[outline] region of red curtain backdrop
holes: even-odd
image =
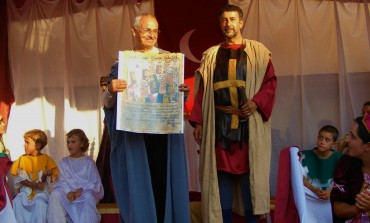
[[[219,1],[209,0],[191,0],[183,1],[161,0],[159,1],[154,1],[155,14],[159,23],[159,28],[161,31],[158,41],[158,46],[163,49],[173,52],[181,52],[185,54],[185,82],[191,86],[191,91],[188,102],[185,105],[185,112],[190,113],[193,103],[193,95],[194,71],[198,68],[202,53],[211,46],[223,41],[223,36],[219,27],[218,10],[223,6],[227,4],[226,0]]]
[[[11,79],[9,66],[8,51],[8,41],[7,20],[7,16],[6,1],[0,1],[0,59],[0,113],[3,117],[6,124],[9,116],[11,104],[14,102],[14,98],[10,79]]]

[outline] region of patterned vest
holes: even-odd
[[[245,85],[247,67],[246,66],[246,54],[243,46],[236,50],[220,47],[216,59],[216,66],[214,72],[213,82],[215,106],[229,106],[240,109],[243,102],[243,94],[245,95]],[[215,110],[216,120],[216,128],[217,140],[221,140],[223,148],[228,149],[231,142],[248,142],[248,125],[246,120],[240,120],[240,117],[236,115],[226,113],[218,109]]]

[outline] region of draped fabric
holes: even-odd
[[[7,123],[8,118],[10,111],[11,104],[14,102],[14,98],[11,86],[11,78],[9,66],[8,51],[8,47],[7,41],[8,43],[7,26],[7,20],[6,1],[0,1],[0,50],[1,48],[0,55],[0,114],[3,118],[4,122]]]
[[[0,2],[2,24],[5,16],[3,12],[6,3],[8,20],[8,46],[10,66],[9,73],[4,67],[6,46],[1,45],[0,64],[0,104],[3,100],[3,79],[12,74],[10,82],[16,99],[11,111],[7,135],[13,161],[23,154],[23,133],[29,129],[40,128],[48,132],[49,142],[43,152],[49,154],[57,161],[68,154],[65,143],[65,133],[74,128],[80,128],[85,131],[92,143],[89,151],[90,156],[96,157],[103,128],[102,94],[99,88],[99,76],[107,75],[118,54],[118,50],[132,49],[133,45],[130,29],[134,16],[142,12],[153,12],[154,5],[161,3],[161,7],[167,7],[161,0],[9,0]],[[271,193],[275,194],[279,151],[288,145],[296,145],[304,149],[313,148],[318,129],[327,123],[337,127],[343,136],[347,132],[354,117],[359,116],[363,102],[370,100],[370,20],[368,0],[308,0],[286,1],[267,0],[263,1],[249,0],[229,0],[229,2],[241,6],[245,15],[243,37],[260,41],[272,52],[272,59],[278,80],[275,109],[272,114],[272,134]],[[217,10],[195,0],[190,0],[185,2],[194,8],[188,13],[194,15],[179,25],[205,23],[218,26]],[[201,33],[194,31],[192,37],[188,36],[190,44],[197,43],[201,35],[209,39],[200,46],[196,44],[190,48],[195,58],[200,61],[202,49],[207,49],[222,37],[210,34],[208,28],[202,28]],[[167,30],[167,25],[161,21],[173,20],[182,14],[168,12],[185,10],[180,7],[174,9],[168,6],[167,10],[155,12],[160,19],[160,30]],[[159,35],[159,47],[167,50],[176,51],[165,47],[160,39],[166,36]],[[198,14],[209,10],[214,11],[205,17]],[[185,34],[172,31],[169,35],[183,36]],[[0,32],[0,38],[5,41],[4,32]],[[193,157],[188,158],[196,160],[197,153],[192,153]],[[200,7],[200,11],[195,14],[193,9]]]
[[[275,194],[275,188],[277,177],[279,151],[288,145],[296,145],[303,149],[309,149],[314,147],[318,130],[324,125],[329,124],[336,126],[342,137],[348,132],[353,119],[361,114],[362,105],[370,98],[370,30],[369,1],[309,0],[287,1],[279,1],[269,0],[263,1],[243,0],[245,1],[232,0],[228,1],[238,5],[243,9],[245,16],[243,35],[244,37],[262,42],[272,53],[272,60],[278,80],[278,84],[275,105],[272,117],[272,156],[270,181],[272,194]]]
[[[46,130],[48,137],[48,145],[42,152],[48,153],[57,161],[68,154],[65,141],[65,134],[73,128],[79,128],[84,130],[91,142],[88,153],[93,159],[97,157],[103,127],[102,98],[102,93],[99,87],[100,76],[109,74],[111,65],[115,62],[119,50],[133,49],[133,41],[130,30],[135,16],[141,13],[153,11],[152,1],[120,0],[57,0],[53,1],[43,0],[9,0],[7,5],[9,18],[8,29],[10,67],[12,72],[13,88],[16,101],[13,106],[8,127],[8,138],[12,138],[9,146],[13,160],[23,154],[23,133],[29,129],[38,128]]]
[[[185,82],[191,86],[194,84],[194,71],[198,68],[202,53],[212,45],[216,44],[224,40],[219,27],[217,15],[218,9],[226,4],[228,0],[205,0],[201,1],[195,0],[180,1],[166,0],[157,0],[154,5],[155,9],[155,13],[159,23],[159,28],[161,31],[158,41],[159,46],[163,49],[173,52],[182,52],[185,56]],[[198,163],[199,155],[197,152],[199,148],[192,134],[193,129],[187,122],[184,127],[184,135],[186,146],[186,151],[188,159],[188,167],[189,191],[200,191],[198,168]],[[187,116],[190,113],[194,102],[194,92],[192,87],[189,98],[184,107],[184,111]]]
[[[212,0],[205,0],[201,1],[193,0],[182,1],[164,0],[157,0],[154,5],[155,9],[155,13],[159,23],[159,29],[162,31],[158,41],[160,48],[173,52],[181,52],[185,54],[185,83],[193,85],[194,81],[194,72],[199,66],[202,52],[209,48],[211,46],[223,41],[223,37],[219,27],[217,15],[219,9],[227,3],[227,0],[220,0],[216,1]],[[185,114],[189,114],[191,111],[193,103],[193,92],[191,91],[188,101],[185,103],[184,110]]]

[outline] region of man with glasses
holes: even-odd
[[[125,223],[148,222],[169,223],[173,222],[190,223],[186,158],[183,134],[142,134],[116,130],[116,93],[124,91],[127,87],[127,81],[118,79],[118,62],[112,68],[108,83],[109,83],[104,94],[104,109],[109,131],[111,142],[111,165],[112,177],[116,198],[120,211],[120,221]],[[135,46],[134,51],[144,53],[169,53],[165,51],[155,47],[159,35],[158,23],[155,17],[148,14],[136,17],[134,25],[131,30],[133,36],[135,40]],[[185,84],[179,84],[179,91],[184,92],[185,100],[189,93],[189,87]]]

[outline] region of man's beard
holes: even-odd
[[[228,30],[224,29],[223,34],[224,32],[224,36],[228,38],[232,38],[236,36],[237,36],[237,31],[236,33],[235,29],[231,28],[227,29]],[[232,30],[232,32],[229,31]]]

